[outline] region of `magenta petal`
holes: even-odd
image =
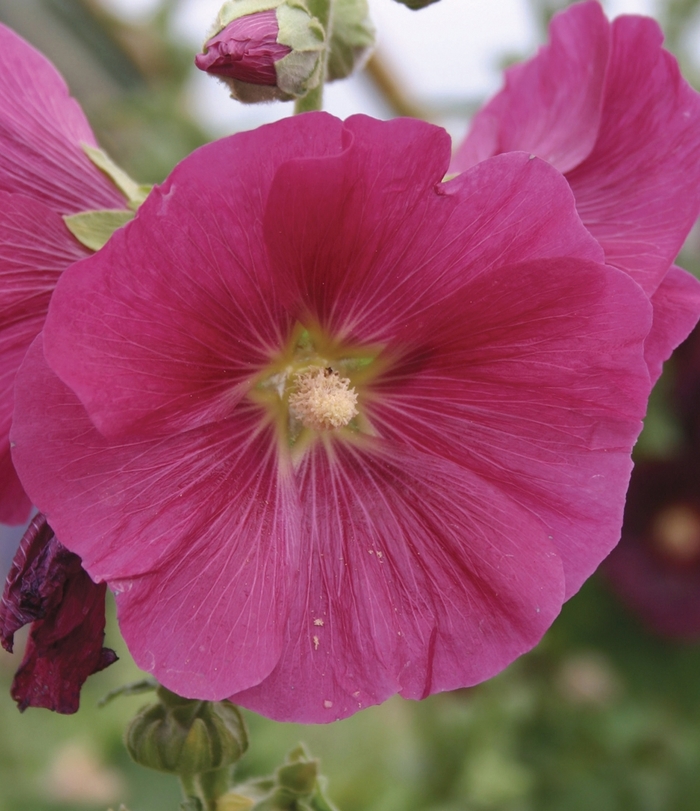
[[[448,301],[421,315],[421,329],[409,321],[396,346],[414,346],[377,387],[367,411],[379,434],[452,461],[475,472],[544,522],[564,563],[567,597],[575,593],[619,539],[625,492],[631,467],[630,452],[642,426],[650,384],[643,353],[644,341],[650,327],[651,307],[642,290],[622,272],[592,263],[561,259],[506,267],[476,276]]]
[[[564,594],[561,564],[543,526],[474,474],[425,454],[407,453],[384,445],[363,449],[339,444],[328,451],[320,447],[305,459],[299,474],[303,509],[300,568],[294,576],[296,596],[286,629],[284,655],[271,675],[256,687],[231,697],[235,702],[281,721],[332,722],[398,693],[413,699],[487,679],[537,642],[559,611]]]
[[[124,199],[104,174],[91,163],[81,148],[82,143],[97,146],[89,125],[77,102],[69,96],[67,87],[61,76],[47,59],[7,27],[0,25],[0,190],[25,194],[40,200],[58,213],[65,214],[92,209],[124,208]]]
[[[23,523],[29,517],[30,503],[19,483],[10,459],[9,435],[14,399],[13,391],[16,373],[28,347],[42,329],[52,291],[62,271],[72,263],[87,255],[88,251],[78,244],[67,229],[61,217],[39,201],[20,195],[0,192],[0,520],[4,523]]]
[[[506,87],[476,116],[471,133],[455,155],[451,171],[462,171],[478,161],[504,151],[527,150],[549,160],[565,173],[574,193],[580,217],[605,250],[606,261],[626,271],[651,295],[667,272],[700,210],[700,96],[682,79],[675,59],[662,48],[662,33],[652,19],[631,16],[618,18],[609,26],[596,2],[574,5],[554,17],[551,26],[551,44],[531,60],[508,71]]]
[[[113,651],[102,647],[105,622],[105,585],[95,585],[82,568],[80,558],[62,546],[42,515],[37,515],[22,540],[6,583],[0,608],[0,642],[11,652],[14,633],[25,624],[32,623],[23,661],[15,676],[11,691],[21,711],[30,706],[47,708],[62,713],[74,713],[78,710],[80,689],[88,676],[112,664],[117,658]]]
[[[700,209],[700,96],[682,78],[675,58],[661,48],[663,34],[652,19],[637,17],[619,17],[612,25],[612,48],[599,136],[594,149],[586,160],[568,175],[582,219],[604,248],[607,262],[628,271],[650,295],[658,286],[678,252]]]
[[[654,312],[652,328],[645,343],[645,357],[653,384],[657,381],[662,371],[662,365],[671,355],[672,351],[686,339],[696,325],[700,316],[700,281],[679,267],[673,266],[651,298]]]
[[[290,543],[296,535],[297,512],[293,486],[277,465],[276,443],[268,431],[260,431],[258,408],[240,406],[232,418],[209,428],[164,438],[109,442],[94,428],[81,404],[44,363],[40,337],[32,346],[18,376],[13,458],[28,490],[68,548],[80,555],[84,566],[95,580],[107,580],[116,594],[120,626],[134,659],[167,687],[184,696],[219,699],[262,680],[279,659],[288,608],[288,570],[298,567],[298,549]],[[36,447],[42,447],[42,465],[35,465]]]
[[[448,145],[444,133],[422,122],[398,120],[387,124],[357,115],[345,124],[354,137],[342,155],[287,163],[280,168],[271,190],[264,225],[269,254],[278,278],[278,295],[284,295],[300,322],[318,322],[330,331],[361,342],[384,342],[408,317],[436,301],[447,299],[469,277],[490,268],[538,257],[567,255],[602,261],[603,252],[580,222],[569,187],[559,173],[544,162],[521,153],[505,155],[486,161],[447,184],[438,183],[447,167]],[[402,157],[398,169],[395,160],[396,149]]]
[[[468,136],[456,152],[450,171],[460,172],[494,154],[511,151],[529,151],[546,160],[563,173],[575,167],[589,154],[596,140],[600,120],[606,69],[610,47],[609,25],[598,2],[587,2],[574,5],[565,13],[555,15],[550,26],[550,44],[541,48],[535,58],[506,70],[506,87],[479,112],[472,123]]]
[[[135,220],[116,233],[102,251],[64,273],[53,297],[45,331],[45,355],[52,368],[78,395],[101,432],[112,436],[129,429],[170,434],[176,428],[195,428],[226,416],[244,392],[243,383],[285,340],[290,327],[289,318],[277,301],[259,226],[272,176],[281,163],[302,154],[326,154],[340,151],[341,121],[320,113],[237,135],[204,147],[185,159],[141,207]]]

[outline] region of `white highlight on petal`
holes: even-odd
[[[289,398],[290,413],[305,426],[318,431],[335,429],[347,425],[358,413],[356,405],[358,396],[354,389],[349,387],[350,382],[349,378],[342,378],[329,367],[314,367],[303,370],[295,376],[295,389]]]

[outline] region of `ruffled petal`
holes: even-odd
[[[386,445],[362,447],[331,443],[306,456],[299,474],[303,512],[300,565],[294,573],[295,596],[285,635],[284,655],[271,675],[258,686],[232,697],[233,701],[281,721],[326,722],[342,718],[398,693],[417,700],[438,691],[471,685],[495,674],[520,654],[534,646],[559,611],[564,594],[561,563],[542,524],[514,505],[508,498],[470,472],[426,454],[407,453]]]
[[[323,113],[281,122],[207,145],[184,160],[141,207],[135,220],[115,234],[103,250],[64,274],[55,292],[45,330],[45,355],[52,368],[78,395],[101,433],[114,437],[127,430],[167,435],[175,430],[194,428],[226,417],[244,393],[250,379],[285,341],[291,329],[289,316],[281,309],[270,278],[260,225],[271,179],[279,164],[301,154],[326,154],[340,151],[341,122]]]
[[[628,276],[610,267],[561,258],[501,268],[465,281],[463,290],[425,315],[419,329],[410,320],[395,341],[406,353],[368,393],[365,410],[380,435],[441,457],[472,470],[545,523],[564,564],[567,598],[574,594],[619,539],[625,493],[631,468],[630,451],[641,429],[651,383],[642,352],[651,321],[651,307],[644,293]]]
[[[663,364],[671,355],[674,349],[688,337],[700,318],[700,281],[679,267],[673,266],[651,298],[653,309],[653,321],[651,330],[645,342],[645,358],[648,366],[652,384],[657,381],[661,373]]]
[[[298,551],[291,543],[298,520],[293,483],[277,465],[277,447],[268,429],[262,428],[258,408],[239,408],[233,417],[215,426],[170,437],[108,441],[94,427],[76,397],[45,365],[40,336],[30,349],[18,376],[12,453],[25,486],[66,547],[80,555],[85,568],[96,581],[107,580],[116,595],[121,630],[137,663],[170,689],[186,697],[219,699],[258,682],[271,671],[279,658],[288,608],[289,571],[298,567]]]
[[[700,95],[684,81],[674,57],[662,49],[662,34],[656,22],[648,18],[631,16],[617,18],[612,25],[612,47],[599,135],[593,150],[587,159],[567,176],[575,195],[579,212],[584,222],[604,248],[607,262],[625,270],[650,294],[657,288],[681,247],[700,210]]]
[[[58,213],[67,214],[91,209],[124,208],[124,198],[101,171],[94,166],[83,151],[81,144],[97,146],[94,136],[78,103],[71,98],[62,77],[45,57],[7,27],[0,25],[0,174],[0,190],[25,194],[36,198]]]
[[[450,171],[460,172],[495,154],[511,151],[528,151],[548,161],[563,173],[572,169],[588,156],[596,140],[600,121],[606,70],[610,51],[610,26],[598,2],[577,3],[565,13],[555,15],[550,26],[550,44],[543,47],[533,59],[507,70],[505,88],[477,114],[471,125],[469,134],[455,154]]]
[[[22,523],[27,520],[31,505],[18,480],[10,458],[9,435],[14,399],[13,393],[15,376],[29,346],[42,329],[52,291],[62,271],[71,264],[90,253],[72,237],[60,216],[38,201],[22,195],[0,192],[0,523]]]
[[[266,243],[277,280],[277,290],[300,322],[319,322],[329,333],[360,343],[385,342],[406,319],[447,298],[463,284],[463,276],[486,272],[490,267],[546,256],[572,256],[603,261],[601,248],[580,223],[571,191],[561,174],[544,162],[516,152],[485,161],[447,184],[438,183],[446,167],[447,144],[442,131],[418,121],[377,122],[359,115],[345,123],[356,136],[340,156],[289,162],[279,169],[270,193],[265,222]]]
[[[22,540],[6,583],[0,607],[0,641],[7,650],[12,651],[14,633],[24,625],[32,623],[23,659],[13,681],[11,693],[22,711],[28,707],[41,707],[68,714],[78,711],[80,690],[87,677],[113,663],[117,658],[113,651],[102,647],[104,636],[106,586],[93,583],[81,566],[80,558],[63,547],[41,514],[34,518]]]

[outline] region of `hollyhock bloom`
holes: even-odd
[[[80,558],[61,545],[41,514],[33,519],[21,543],[6,583],[0,607],[0,644],[12,653],[15,632],[24,625],[32,623],[23,661],[15,676],[11,692],[21,711],[29,706],[42,707],[64,713],[74,713],[78,710],[80,688],[88,676],[112,664],[117,658],[113,651],[102,647],[105,622],[105,584],[96,585],[82,569]]]
[[[22,523],[28,519],[31,505],[16,475],[11,461],[8,435],[12,417],[14,379],[25,352],[42,327],[51,293],[61,272],[71,264],[90,253],[71,235],[61,216],[93,209],[125,208],[125,200],[106,176],[88,158],[81,145],[98,146],[79,105],[69,95],[63,79],[44,57],[9,29],[0,25],[0,523]]]
[[[627,15],[608,22],[598,2],[584,2],[555,15],[550,26],[550,42],[533,59],[507,70],[505,87],[477,115],[466,138],[453,157],[451,172],[460,172],[492,155],[522,149],[545,159],[565,174],[576,198],[577,209],[585,225],[604,248],[607,262],[628,272],[652,298],[655,315],[666,320],[663,330],[674,329],[675,339],[666,343],[664,354],[652,335],[649,353],[650,372],[658,378],[661,363],[694,326],[700,312],[696,282],[680,269],[670,267],[700,209],[700,96],[682,79],[675,58],[662,48],[662,31],[653,19]]]
[[[33,343],[17,379],[14,458],[24,484],[67,548],[78,555],[94,580],[107,582],[116,594],[121,631],[138,664],[180,696],[231,700],[277,719],[324,723],[397,694],[412,698],[477,683],[535,645],[560,609],[618,540],[631,459],[650,387],[643,346],[652,321],[648,296],[624,273],[603,264],[603,251],[580,222],[567,181],[547,163],[519,152],[491,158],[444,184],[451,146],[445,131],[415,120],[380,122],[359,115],[345,122],[314,112],[206,145],[184,160],[102,250],[65,271],[54,293],[43,334]]]
[[[650,629],[661,635],[679,639],[700,640],[700,467],[695,459],[683,458],[667,462],[646,462],[637,465],[631,479],[621,543],[603,564],[602,571],[619,596]]]

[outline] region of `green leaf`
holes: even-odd
[[[135,181],[115,163],[111,159],[105,152],[98,148],[93,147],[83,143],[81,146],[88,157],[115,185],[124,195],[134,210],[144,201],[150,190],[151,186],[139,184]]]
[[[135,214],[132,210],[92,210],[62,217],[67,227],[80,243],[91,250],[96,251],[103,247],[116,230],[134,218]]]

